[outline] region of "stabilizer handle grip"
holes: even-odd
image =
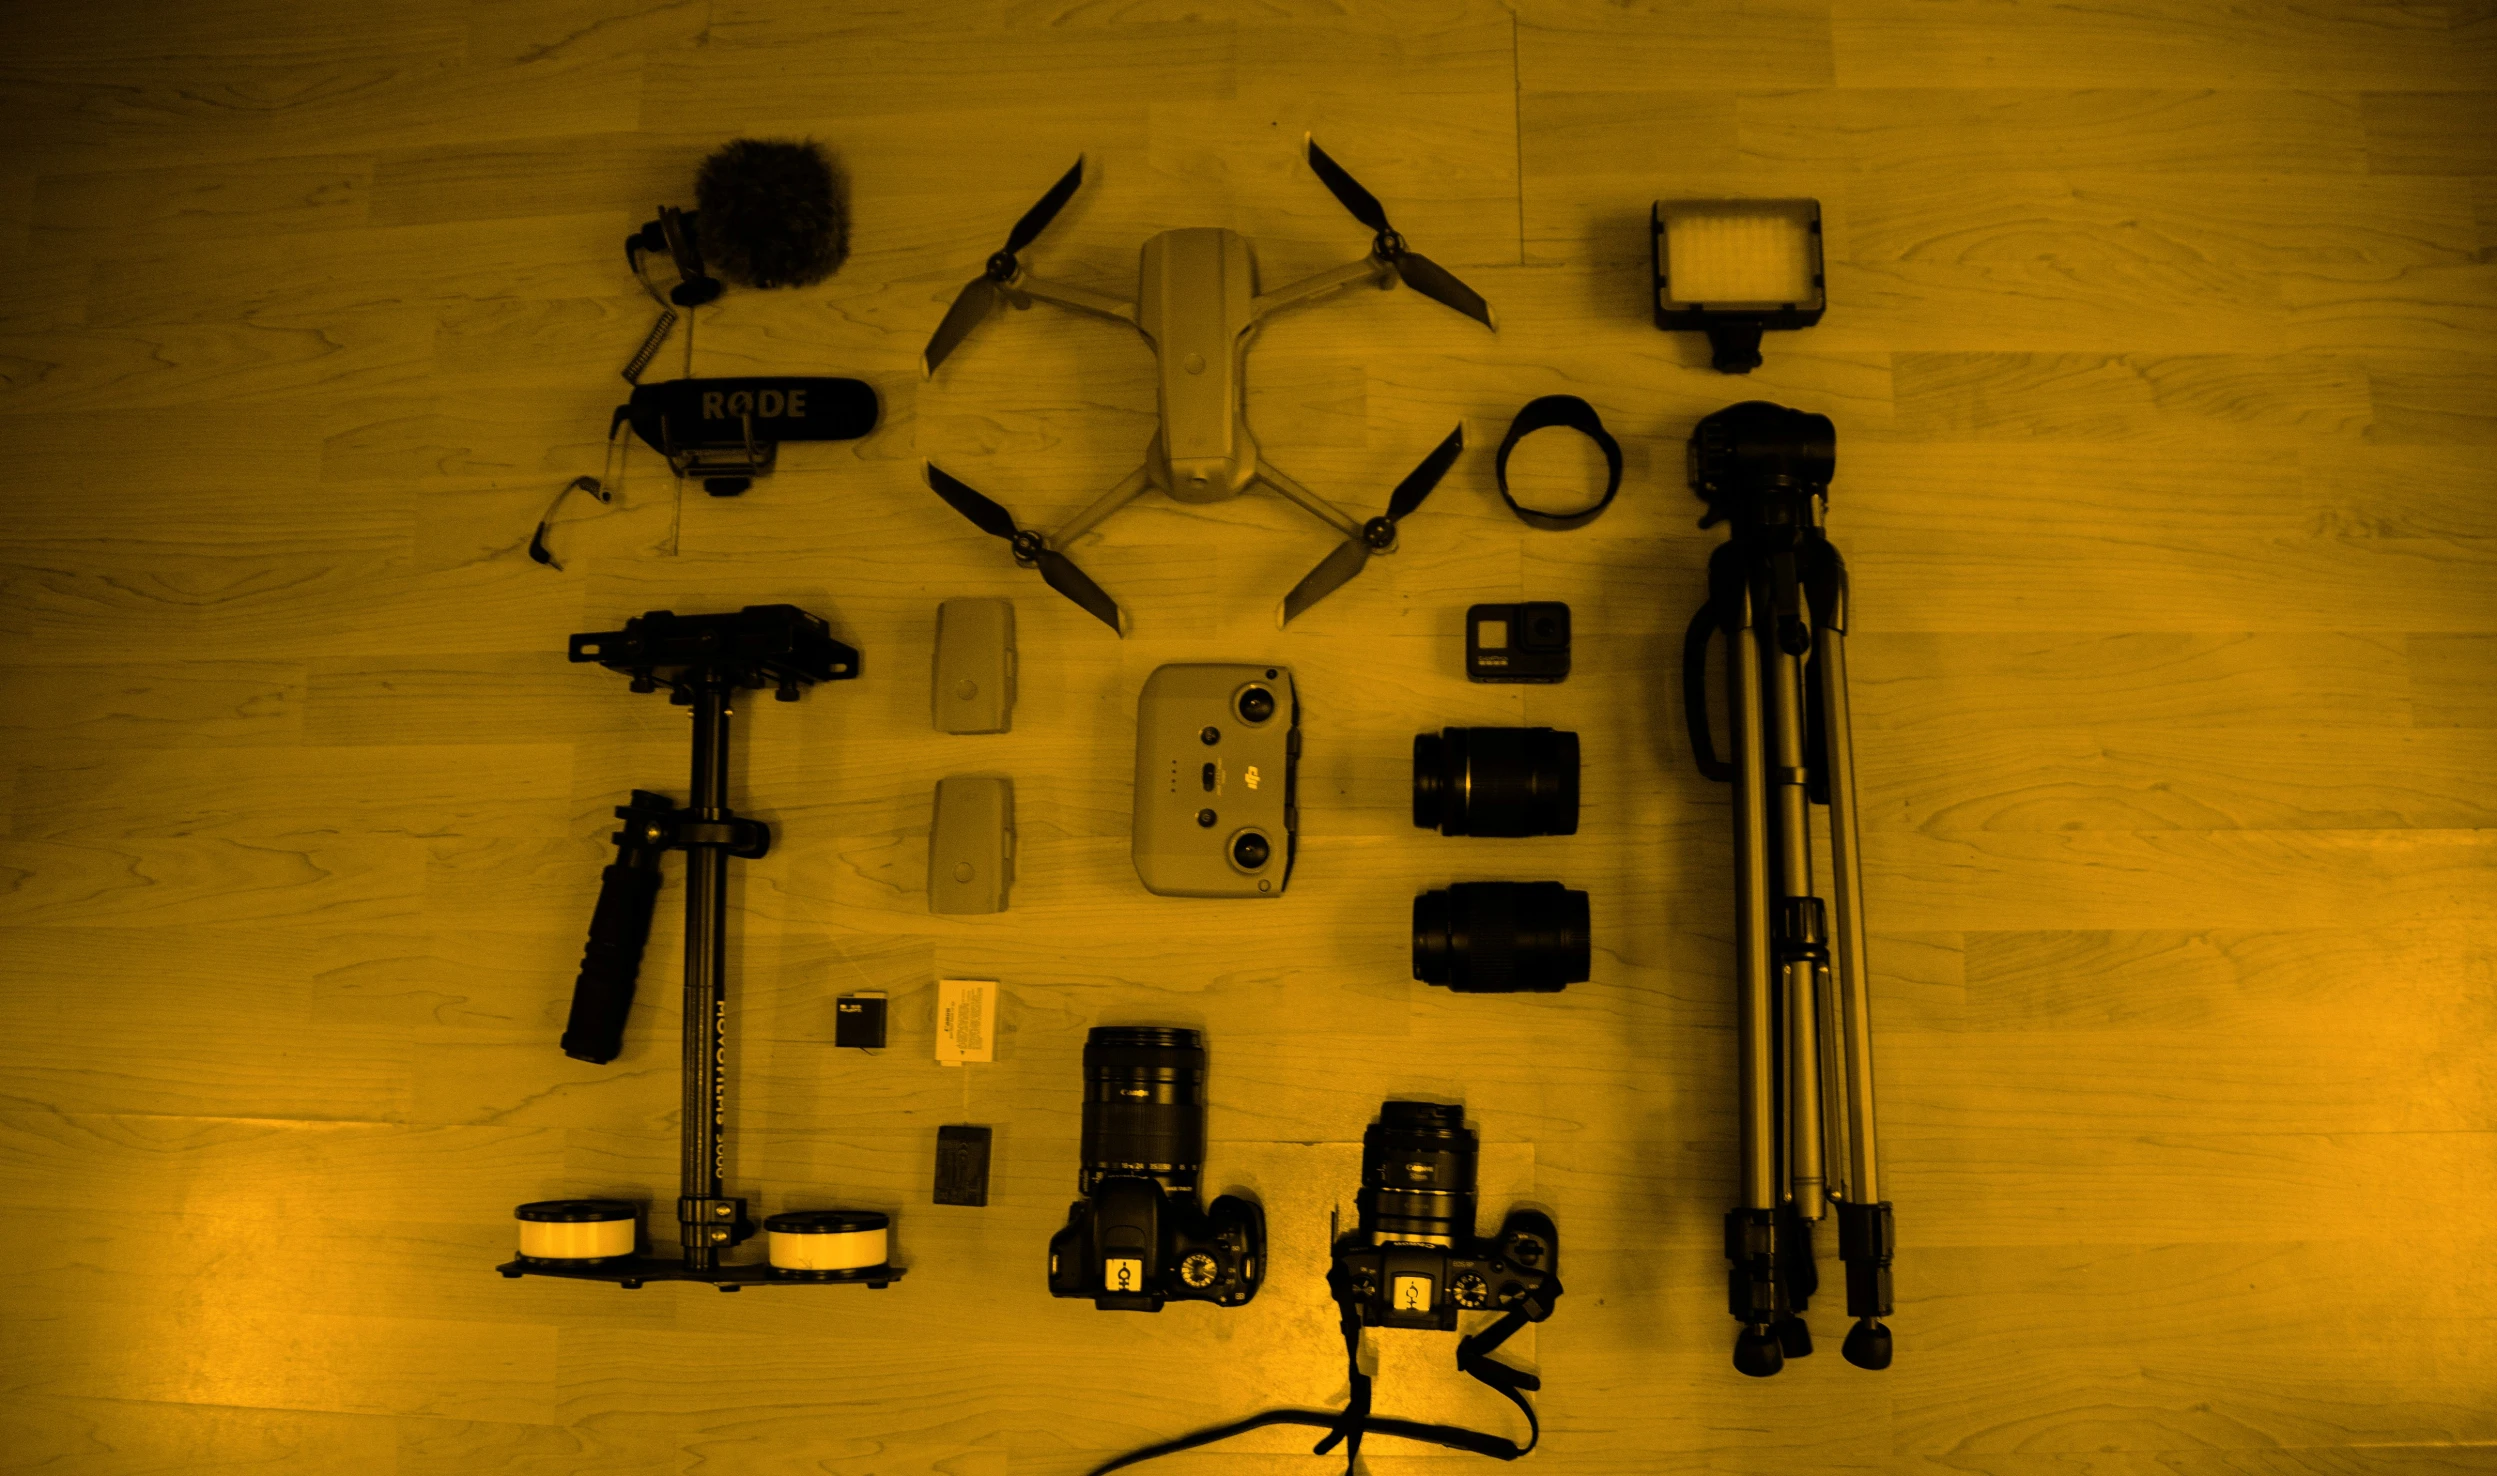
[[[618,860],[605,868],[561,1046],[568,1057],[603,1065],[618,1056],[661,883],[658,861],[670,835],[665,822],[673,810],[664,795],[636,790],[631,804],[616,811],[626,825],[616,836]]]

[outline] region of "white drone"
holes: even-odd
[[[1269,315],[1360,281],[1388,287],[1399,281],[1497,331],[1489,304],[1445,269],[1408,249],[1376,199],[1312,141],[1306,145],[1309,164],[1339,201],[1375,235],[1369,256],[1268,293],[1257,292],[1254,260],[1247,239],[1223,227],[1167,230],[1143,243],[1138,294],[1132,303],[1023,272],[1017,257],[1058,214],[1082,182],[1081,159],[1014,226],[1003,248],[959,294],[924,351],[929,376],[1001,300],[1021,310],[1038,300],[1115,319],[1138,329],[1156,351],[1160,425],[1141,467],[1051,535],[1018,528],[1005,508],[931,464],[925,468],[931,488],[976,526],[1011,543],[1018,564],[1037,568],[1050,586],[1124,635],[1124,612],[1059,550],[1153,487],[1182,502],[1213,504],[1262,483],[1347,537],[1284,598],[1277,623],[1287,623],[1361,571],[1372,554],[1394,548],[1397,522],[1420,505],[1463,448],[1461,424],[1393,491],[1385,515],[1359,522],[1264,460],[1244,418],[1243,364],[1253,332]]]

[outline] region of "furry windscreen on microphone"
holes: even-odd
[[[847,256],[846,184],[820,146],[812,142],[735,139],[714,152],[703,162],[696,183],[698,236],[701,252],[714,270],[734,281],[759,288],[813,285],[837,270]]]

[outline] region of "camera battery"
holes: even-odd
[[[886,1045],[887,996],[881,992],[839,996],[836,1001],[835,1046],[879,1050]]]
[[[958,1066],[968,1062],[993,1062],[996,1009],[997,981],[944,979],[940,980],[935,1057],[940,1064]]]
[[[974,1206],[986,1206],[993,1131],[988,1126],[948,1125],[939,1128],[934,1193],[934,1203]]]

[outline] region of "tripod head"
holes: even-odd
[[[1710,507],[1699,527],[1728,522],[1732,537],[1711,559],[1711,604],[1721,620],[1733,610],[1737,584],[1756,568],[1768,576],[1766,616],[1779,649],[1802,656],[1812,641],[1799,580],[1812,586],[1809,603],[1825,617],[1843,624],[1843,578],[1835,552],[1821,532],[1820,515],[1834,467],[1834,426],[1828,417],[1759,401],[1747,401],[1717,411],[1696,424],[1687,447],[1691,489]]]
[[[1796,533],[1813,526],[1809,501],[1825,498],[1834,467],[1834,425],[1828,417],[1758,400],[1731,405],[1702,419],[1694,429],[1688,447],[1688,477],[1692,490],[1709,505],[1700,527],[1730,522],[1738,542],[1770,535],[1791,546]]]

